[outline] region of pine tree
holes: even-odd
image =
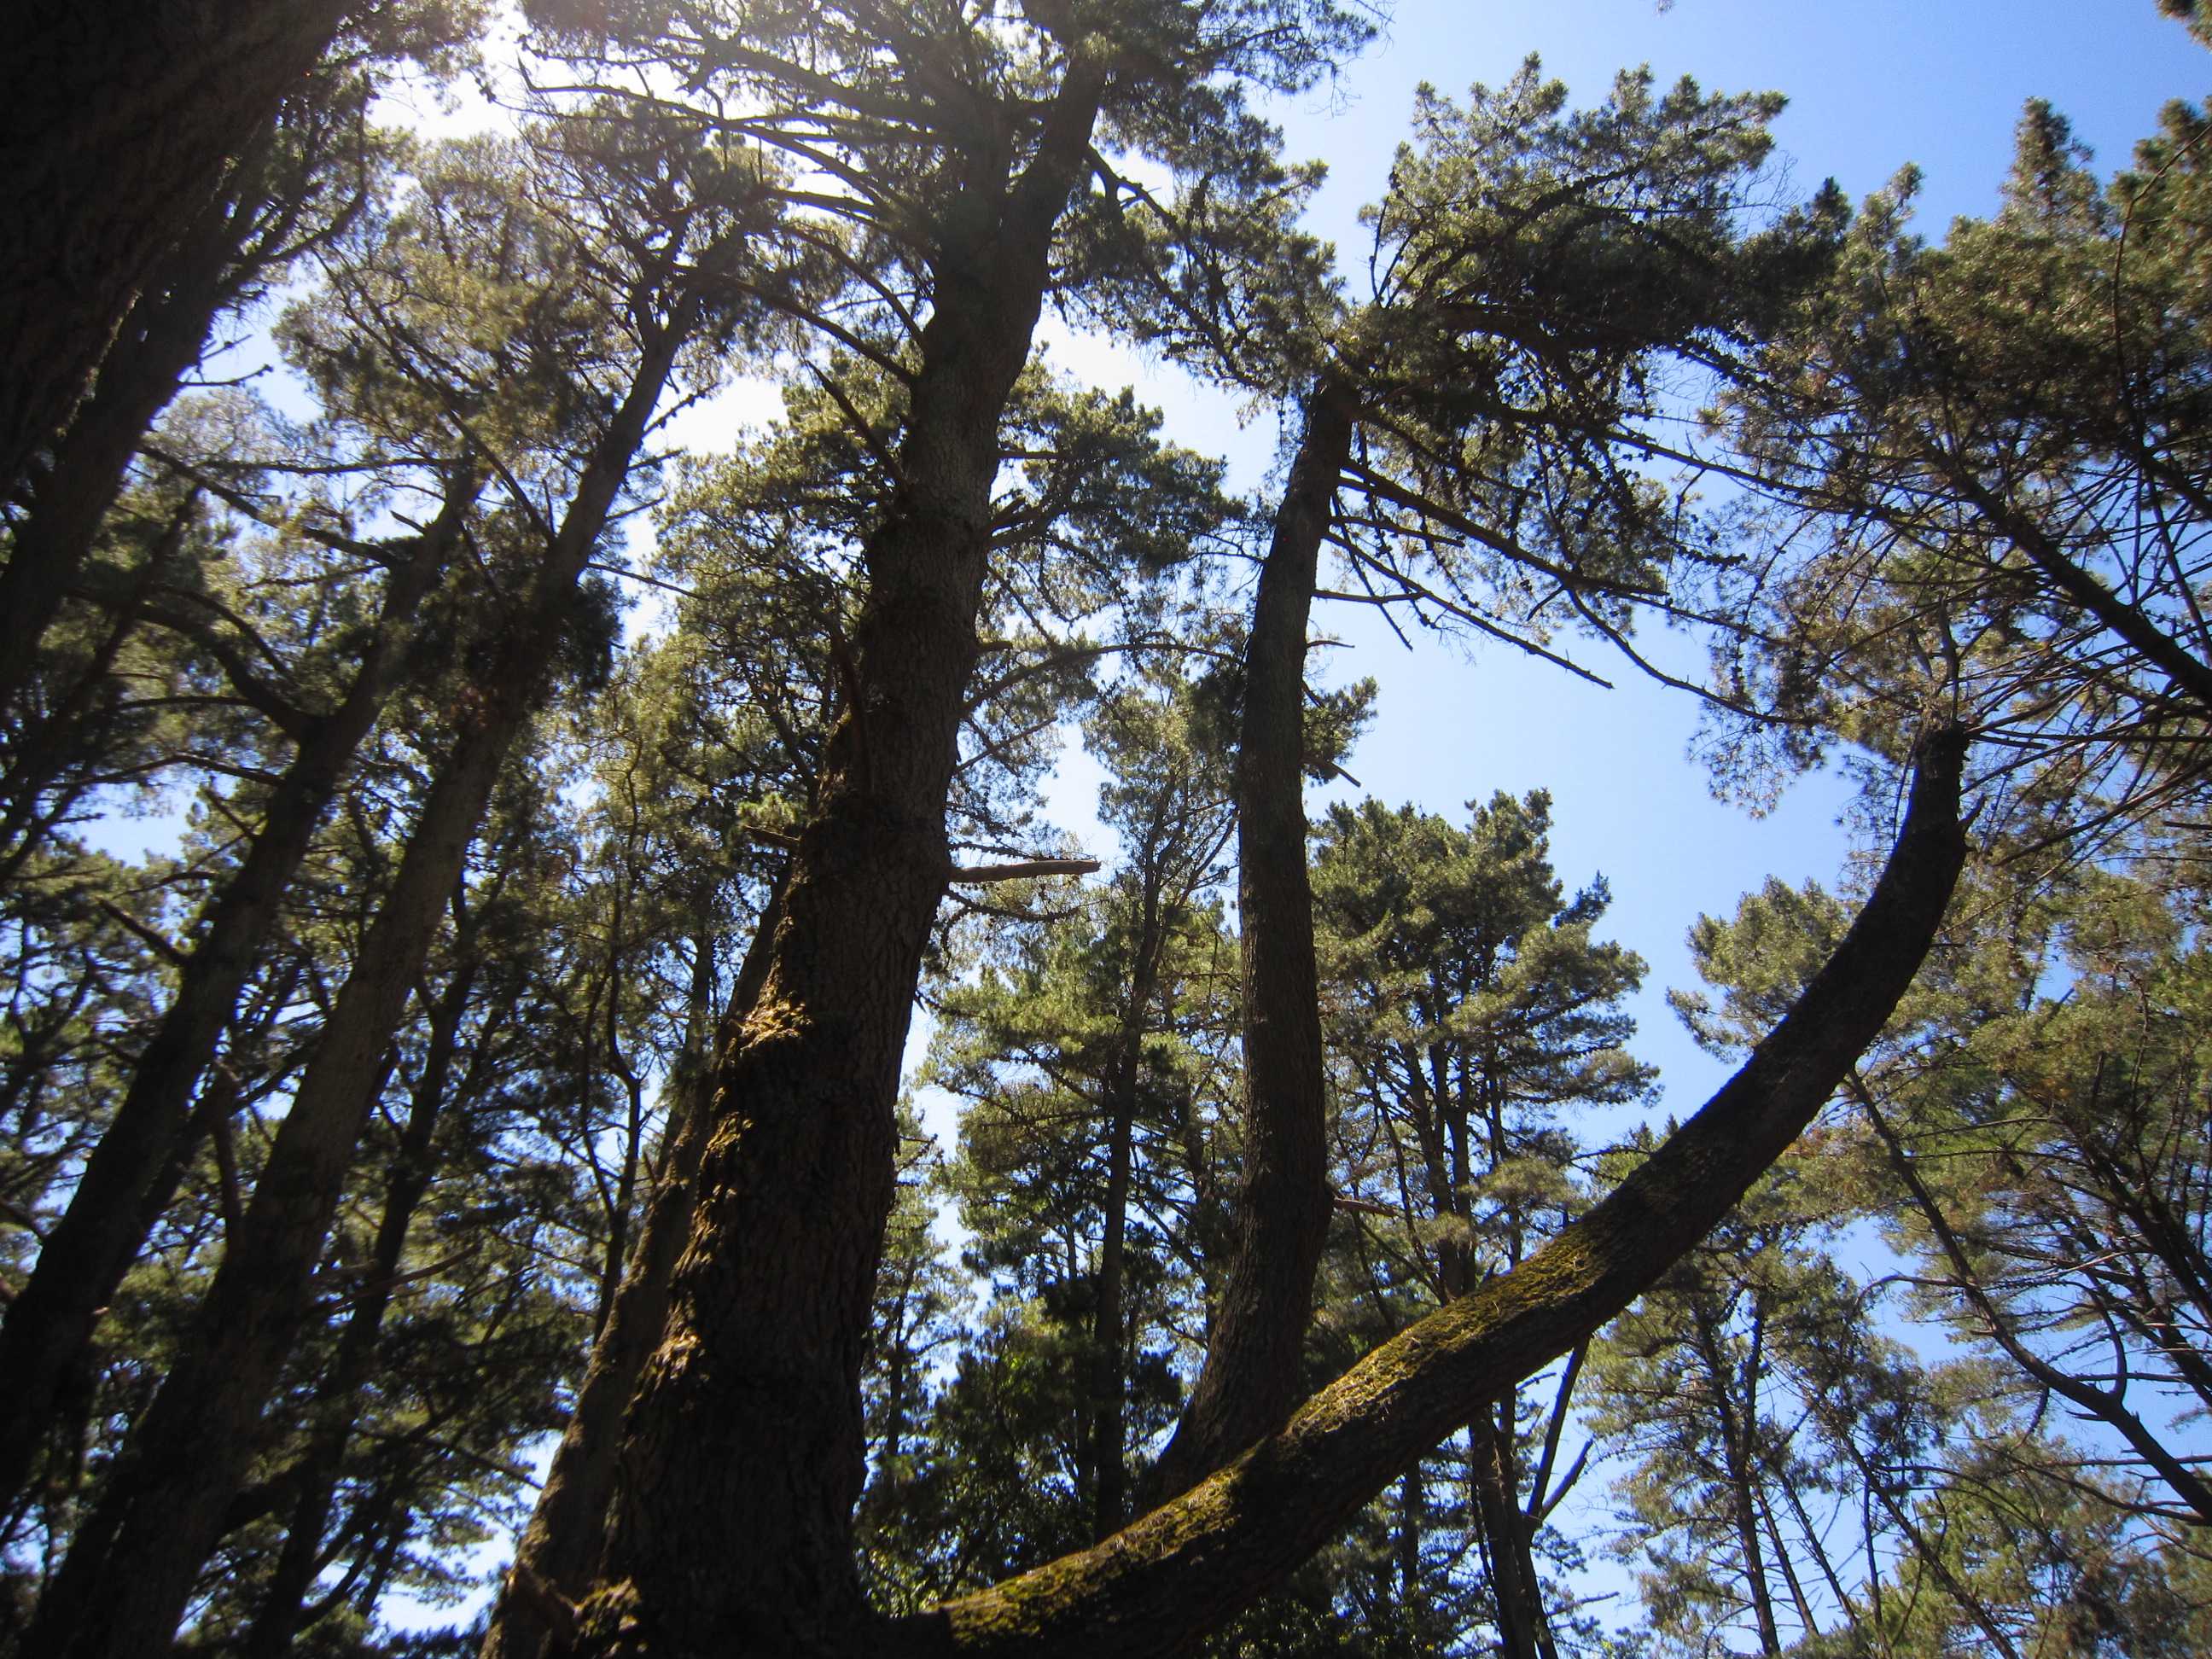
[[[1089,744],[1111,769],[1100,816],[1122,839],[1115,878],[1072,910],[997,943],[975,980],[942,994],[939,1043],[926,1076],[966,1100],[960,1158],[946,1177],[961,1199],[973,1266],[1007,1289],[989,1308],[1003,1352],[979,1358],[945,1404],[959,1410],[963,1390],[997,1387],[1008,1366],[1056,1373],[1041,1392],[1059,1401],[1059,1480],[1072,1516],[1057,1531],[1025,1531],[1024,1558],[1004,1558],[981,1583],[1119,1528],[1127,1518],[1133,1454],[1181,1401],[1170,1361],[1206,1324],[1222,1251],[1219,1185],[1239,1151],[1223,1119],[1239,1073],[1229,1043],[1226,979],[1231,951],[1212,890],[1231,827],[1217,689],[1180,673],[1170,659],[1107,696],[1085,725]]]
[[[1609,898],[1602,879],[1567,902],[1548,862],[1550,800],[1540,792],[1519,801],[1503,793],[1475,810],[1467,830],[1407,807],[1392,813],[1373,800],[1330,809],[1313,876],[1332,1009],[1329,1034],[1339,1076],[1336,1133],[1362,1259],[1379,1281],[1370,1295],[1411,1304],[1395,1316],[1400,1323],[1517,1267],[1588,1202],[1577,1178],[1577,1139],[1564,1114],[1638,1099],[1654,1076],[1620,1048],[1632,1028],[1618,1005],[1641,981],[1639,959],[1590,935]],[[1543,1406],[1515,1387],[1472,1413],[1462,1463],[1468,1504],[1485,1558],[1500,1650],[1518,1658],[1556,1652],[1537,1554],[1547,1517],[1576,1481],[1579,1464],[1558,1459],[1582,1357],[1577,1350]],[[1406,1502],[1401,1529],[1418,1526],[1418,1504]],[[1408,1531],[1401,1547],[1417,1560],[1419,1534]]]
[[[223,261],[233,297],[308,270],[276,332],[308,416],[276,416],[236,391],[176,406],[150,437],[152,312],[111,356],[117,400],[9,524],[11,582],[41,536],[77,574],[8,620],[41,635],[0,737],[0,902],[13,981],[0,1014],[0,1179],[10,1200],[8,1340],[23,1340],[22,1493],[5,1518],[13,1648],[126,1655],[169,1642],[256,1653],[366,1650],[387,1593],[452,1594],[470,1543],[520,1517],[532,1440],[561,1431],[489,1650],[1143,1652],[1201,1642],[1419,1652],[1502,1622],[1526,1648],[1565,1411],[1510,1402],[1694,1244],[1817,1111],[1912,979],[1959,869],[1962,732],[1930,730],[1887,876],[1728,1089],[1606,1194],[1578,1191],[1554,1107],[1635,1091],[1607,1000],[1633,975],[1541,870],[1529,803],[1486,808],[1511,909],[1480,970],[1440,957],[1422,1042],[1456,1079],[1425,1212],[1370,1185],[1335,1202],[1303,781],[1333,774],[1372,693],[1309,691],[1306,629],[1326,538],[1375,600],[1546,650],[1564,619],[1617,639],[1705,535],[1652,491],[1659,375],[1738,369],[1745,343],[1826,255],[1825,207],[1752,235],[1740,211],[1772,103],[1622,86],[1578,117],[1534,73],[1461,111],[1431,100],[1382,212],[1381,289],[1350,307],[1292,220],[1310,184],[1245,100],[1315,85],[1367,26],[1319,0],[1145,3],[1106,14],[677,3],[533,6],[514,133],[455,145],[398,143],[339,125]],[[1047,301],[1204,365],[1305,423],[1279,499],[1249,513],[1135,401],[1070,381],[1033,349]],[[918,1184],[933,1177],[895,1089],[914,994],[934,966],[945,1076],[973,1101],[959,1153],[927,1193],[958,1200],[993,1283],[963,1313]],[[1085,890],[1037,805],[1064,723],[1080,715],[1113,773],[1123,866]],[[2055,1509],[2033,1573],[2145,1610],[2184,1578],[2086,1512]],[[785,416],[722,456],[661,465],[662,416],[744,365],[786,381]],[[1380,1024],[1339,1031],[1347,1132],[1419,1140]],[[106,859],[83,844],[93,816],[191,799],[175,856]],[[1224,574],[1266,535],[1248,622],[1223,620]],[[1984,1602],[2023,1553],[1960,1565],[1924,1551]],[[1347,957],[1382,1010],[1413,982]],[[635,647],[607,579],[638,578]],[[1472,1483],[1460,1439],[1483,1400],[1484,1450]],[[1235,838],[1238,931],[1217,900]],[[657,545],[622,550],[650,502]]]
[[[343,80],[352,64],[412,56],[434,65],[463,47],[480,14],[468,0],[358,8],[334,0],[228,6],[212,13],[191,4],[90,5],[38,2],[15,9],[1,38],[0,203],[11,230],[0,276],[6,356],[0,357],[0,491],[10,498],[37,472],[41,452],[87,435],[72,418],[82,412],[105,424],[112,410],[77,410],[94,371],[116,357],[110,343],[123,325],[125,350],[136,343],[136,301],[163,292],[163,258],[183,253],[188,267],[201,257],[190,247],[221,198],[226,170],[251,155],[259,133],[336,44],[331,79]],[[68,548],[40,547],[33,556],[68,557]],[[49,571],[20,573],[44,586]]]
[[[717,287],[742,235],[748,171],[739,159],[672,135],[643,133],[633,147],[549,156],[617,204],[675,198],[625,269],[611,260],[599,290],[574,286],[578,250],[549,216],[526,220],[538,255],[562,272],[549,284],[544,266],[529,275],[568,303],[567,328],[613,335],[609,350],[583,353],[564,368],[579,398],[548,437],[567,441],[573,491],[556,528],[526,495],[511,499],[509,581],[453,716],[453,744],[425,796],[398,872],[331,1011],[232,1246],[203,1304],[193,1335],[134,1430],[126,1468],[78,1533],[26,1639],[28,1651],[57,1654],[130,1647],[173,1630],[199,1562],[218,1537],[223,1506],[246,1476],[255,1422],[291,1345],[312,1314],[312,1273],[380,1081],[382,1060],[503,763],[566,639],[574,592],[684,349],[718,315]],[[491,173],[458,202],[504,221],[496,156]],[[409,380],[403,371],[371,392],[401,404],[433,395],[434,380]],[[131,1595],[94,1597],[95,1586],[120,1576]],[[449,269],[465,289],[482,279],[457,259]],[[434,303],[434,290],[402,293],[401,304]],[[512,481],[523,454],[495,455]]]

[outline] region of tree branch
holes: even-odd
[[[1060,876],[1078,876],[1095,873],[1102,868],[1100,860],[1087,859],[1042,859],[1004,865],[956,868],[949,877],[952,883],[975,884]]]
[[[1492,1398],[1592,1335],[1697,1243],[1813,1120],[1894,1009],[1928,952],[1966,854],[1958,807],[1967,738],[1954,726],[1928,732],[1919,744],[1910,809],[1881,880],[1836,952],[1731,1081],[1611,1194],[1522,1266],[1413,1325],[1309,1401],[1285,1427],[1194,1488],[1101,1543],[886,1631],[887,1647],[903,1656],[1122,1659],[1180,1650],[1294,1569],[1379,1490],[1464,1421],[1468,1401]]]

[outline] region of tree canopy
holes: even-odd
[[[1624,73],[1581,104],[1532,57],[1504,85],[1421,93],[1352,252],[1307,227],[1322,166],[1288,154],[1269,100],[1322,92],[1382,21],[1349,0],[531,3],[329,4],[28,9],[0,25],[0,190],[21,232],[0,266],[0,1655],[846,1659],[850,1656],[2168,1656],[2212,1645],[2212,1180],[2206,864],[2208,114],[2183,102],[2108,176],[2049,104],[2028,106],[1999,211],[1922,236],[1911,172],[1858,205],[1776,167],[1780,95]],[[1703,989],[1667,993],[1697,1043],[1737,1069],[1700,1109],[1667,1118],[1634,1015],[1648,969],[1603,872],[1571,867],[1553,795],[1470,785],[1457,812],[1374,798],[1351,772],[1384,690],[1322,667],[1330,604],[1701,708],[1713,787],[1756,805],[1836,755],[1859,784],[1853,860],[1824,885],[1742,875],[1741,907],[1690,932]],[[1282,441],[1256,485],[1130,389],[1091,384],[1045,347],[1048,319],[1227,391]],[[392,124],[385,89],[468,76],[501,100],[495,130],[458,138]],[[774,411],[711,448],[683,418],[738,382],[775,389]],[[1097,846],[1052,822],[1054,770],[1075,750],[1097,771]],[[270,377],[213,378],[222,343],[253,335]]]

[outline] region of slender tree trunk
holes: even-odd
[[[1421,1592],[1422,1510],[1423,1490],[1419,1468],[1407,1472],[1400,1480],[1397,1545],[1400,1604],[1407,1607],[1415,1606]]]
[[[82,1529],[39,1608],[24,1650],[40,1659],[131,1659],[161,1650],[172,1638],[198,1567],[219,1538],[222,1513],[243,1481],[256,1445],[258,1419],[299,1330],[313,1315],[313,1274],[369,1109],[380,1060],[424,962],[509,748],[526,721],[563,630],[576,584],[623,485],[688,329],[670,324],[649,340],[623,400],[579,479],[575,495],[523,604],[498,636],[483,678],[471,689],[450,755],[431,785],[389,896],[371,926],[263,1169],[241,1233],[230,1244],[179,1359],[133,1431],[106,1498]]]
[[[134,1065],[127,1093],[92,1154],[64,1214],[47,1236],[30,1278],[0,1327],[0,1509],[21,1489],[52,1413],[55,1388],[89,1342],[99,1310],[106,1307],[167,1203],[150,1205],[165,1166],[175,1165],[190,1103],[280,915],[282,902],[360,747],[403,675],[416,611],[443,572],[477,491],[473,474],[456,473],[440,514],[392,573],[373,636],[340,706],[314,722],[271,794],[248,853],[204,915],[173,1000]]]
[[[591,1354],[571,1417],[548,1471],[533,1515],[518,1542],[515,1569],[494,1611],[482,1652],[483,1659],[534,1659],[545,1644],[547,1598],[576,1592],[588,1583],[600,1551],[616,1486],[623,1413],[667,1325],[671,1285],[678,1257],[690,1232],[700,1164],[714,1124],[720,1055],[739,1041],[761,996],[781,921],[786,868],[761,915],[733,989],[722,1030],[705,1042],[713,1052],[691,1082],[696,1098],[676,1130],[660,1184],[653,1194],[634,1258]],[[700,981],[712,981],[711,949],[704,939],[694,970],[695,996],[703,996]]]
[[[0,221],[9,230],[0,240],[0,493],[11,491],[60,434],[133,298],[214,196],[225,166],[328,46],[347,7],[337,0],[16,0],[0,25]]]
[[[687,1123],[707,1111],[712,1091],[711,1075],[721,1033],[715,994],[717,925],[712,896],[698,900],[684,1038],[668,1084],[672,1101],[650,1158],[650,1178],[656,1189],[671,1170],[676,1146]],[[780,866],[756,924],[739,975],[740,985],[753,961],[754,947],[767,951],[761,933],[772,931],[774,918],[780,915],[784,867]]]
[[[2156,1432],[2125,1404],[2124,1389],[2108,1389],[2074,1376],[2049,1363],[2023,1341],[1998,1304],[1989,1295],[1955,1231],[1863,1080],[1854,1073],[1850,1090],[1884,1142],[1893,1170],[1906,1186],[1953,1269],[1952,1286],[1978,1313],[1990,1338],[2029,1376],[2087,1416],[2101,1420],[2121,1435],[2133,1451],[2160,1475],[2176,1498],[2193,1510],[2204,1525],[2212,1526],[2212,1487],[2191,1464],[2184,1462]]]
[[[1174,1436],[1145,1486],[1148,1507],[1184,1490],[1283,1424],[1297,1396],[1312,1289],[1331,1214],[1322,1052],[1304,792],[1307,629],[1321,548],[1334,518],[1335,493],[1357,423],[1358,403],[1351,386],[1331,377],[1308,397],[1305,426],[1260,578],[1248,648],[1237,775],[1246,1116],[1237,1249],[1212,1326],[1201,1373]]]
[[[1179,1650],[1293,1570],[1384,1486],[1464,1421],[1468,1400],[1490,1398],[1576,1347],[1645,1291],[1717,1223],[1813,1120],[1889,1017],[1927,954],[1966,856],[1959,807],[1966,736],[1945,726],[1922,738],[1910,805],[1899,842],[1873,894],[1834,954],[1729,1083],[1607,1197],[1512,1272],[1494,1279],[1401,1332],[1307,1402],[1285,1428],[1206,1480],[1101,1543],[881,1632],[878,1650],[900,1656],[991,1656],[991,1659],[1129,1659]],[[649,1651],[688,1658],[718,1650],[671,1643]]]
[[[796,1654],[836,1648],[867,1624],[852,1546],[852,1514],[866,1474],[860,1385],[884,1224],[896,1195],[896,1087],[923,950],[951,870],[944,817],[974,662],[1005,403],[1026,362],[1049,273],[1052,233],[1085,169],[1106,70],[1079,55],[1048,109],[1038,150],[1011,191],[966,198],[942,224],[893,498],[864,550],[869,591],[848,652],[847,709],[829,738],[818,806],[799,838],[765,990],[723,1066],[691,1237],[676,1273],[669,1328],[627,1417],[618,1504],[580,1650]]]
[[[1730,1370],[1711,1320],[1702,1311],[1696,1316],[1695,1343],[1705,1365],[1716,1412],[1731,1517],[1743,1559],[1746,1593],[1751,1604],[1762,1654],[1778,1659],[1782,1648],[1767,1573],[1756,1504],[1750,1435],[1755,1431],[1755,1404],[1748,1404],[1741,1412],[1730,1394]]]
[[[88,782],[82,771],[53,799],[41,802],[41,795],[69,770],[72,758],[81,752],[88,725],[97,719],[102,692],[113,687],[110,677],[118,656],[141,624],[151,591],[184,544],[198,512],[199,491],[193,490],[178,503],[118,601],[106,610],[100,641],[71,675],[52,708],[18,728],[0,782],[0,888],[13,881],[23,865],[80,796]]]
[[[32,676],[33,653],[79,574],[146,430],[199,360],[219,312],[236,295],[232,270],[252,216],[250,185],[235,198],[214,201],[163,261],[149,284],[137,296],[102,361],[94,386],[37,481],[30,509],[16,530],[0,580],[0,713],[13,708]]]
[[[1126,1247],[1128,1203],[1133,1178],[1133,1133],[1143,1076],[1143,1049],[1166,942],[1166,918],[1156,863],[1143,872],[1138,934],[1127,1008],[1108,1103],[1108,1179],[1104,1198],[1094,1328],[1096,1418],[1092,1426],[1095,1484],[1094,1535],[1102,1539],[1118,1530],[1127,1518],[1127,1494],[1126,1427],[1129,1341],[1125,1309]]]
[[[1442,1058],[1433,1045],[1428,1051],[1429,1070],[1423,1070],[1421,1050],[1414,1049],[1405,1056],[1411,1103],[1434,1216],[1440,1220],[1451,1216],[1463,1218],[1470,1201],[1464,1177],[1455,1182],[1447,1142],[1448,1127],[1444,1120],[1451,1102],[1443,1078]],[[1469,1249],[1466,1229],[1448,1230],[1437,1248],[1437,1280],[1443,1302],[1454,1299],[1469,1289]],[[1455,1136],[1461,1165],[1465,1166],[1463,1132]],[[1463,1121],[1455,1117],[1449,1129],[1463,1129]]]
[[[2023,1659],[2017,1645],[1994,1613],[1957,1574],[1940,1539],[1931,1539],[1896,1492],[1893,1480],[1875,1466],[1850,1431],[1854,1425],[1837,1419],[1838,1415],[1826,1401],[1815,1404],[1814,1414],[1832,1443],[1843,1449],[1860,1477],[1863,1491],[1883,1510],[1911,1546],[1923,1565],[1978,1628],[2002,1659]],[[1875,1615],[1879,1621],[1883,1616],[1879,1602],[1879,1573],[1870,1568],[1868,1583],[1875,1594]],[[1869,1506],[1867,1522],[1869,1559],[1875,1567],[1872,1516]]]
[[[1802,1640],[1816,1641],[1821,1633],[1814,1608],[1780,1526],[1768,1490],[1762,1486],[1756,1493],[1762,1530],[1790,1595],[1792,1605],[1801,1626]]]
[[[1127,1497],[1126,1461],[1127,1330],[1123,1314],[1127,1213],[1132,1178],[1134,1091],[1137,1066],[1133,1056],[1123,1062],[1124,1083],[1112,1108],[1109,1126],[1109,1171],[1105,1192],[1094,1328],[1096,1414],[1093,1428],[1093,1460],[1095,1467],[1094,1536],[1102,1539],[1118,1530],[1124,1522]]]
[[[1540,1587],[1534,1575],[1531,1552],[1528,1549],[1511,1440],[1498,1419],[1499,1405],[1491,1402],[1470,1418],[1470,1474],[1491,1572],[1492,1596],[1501,1651],[1505,1659],[1542,1659],[1544,1624]]]
[[[436,1170],[432,1150],[475,975],[464,945],[462,963],[433,1010],[422,1069],[412,1092],[409,1116],[387,1178],[386,1199],[367,1269],[310,1417],[301,1490],[295,1503],[287,1534],[254,1622],[241,1649],[242,1659],[283,1659],[307,1620],[306,1600],[322,1566],[322,1542],[344,1460],[376,1364],[382,1322],[390,1304],[413,1219]]]
[[[604,1036],[608,1068],[624,1087],[627,1117],[622,1164],[609,1211],[608,1236],[593,1313],[594,1341],[604,1329],[626,1271],[629,1249],[629,1220],[644,1151],[643,1078],[625,1060],[619,1041],[623,979],[621,957],[623,937],[623,898],[618,884],[614,898],[609,942]]]
[[[2071,557],[2063,544],[2047,535],[2031,516],[2019,510],[2009,499],[1990,489],[1973,470],[1952,455],[1938,453],[1929,458],[1936,471],[1975,507],[1995,531],[2012,542],[2067,601],[2088,611],[2146,661],[2169,677],[2175,686],[2203,711],[2212,711],[2212,666],[2159,624],[2148,613],[2119,596]]]

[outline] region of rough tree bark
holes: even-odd
[[[338,706],[313,720],[270,798],[247,855],[206,909],[173,1000],[134,1064],[126,1095],[92,1154],[64,1214],[46,1237],[31,1275],[0,1328],[0,1507],[21,1488],[52,1413],[56,1388],[89,1341],[99,1310],[108,1304],[163,1207],[146,1201],[176,1153],[193,1097],[280,914],[283,898],[366,737],[402,678],[416,611],[445,571],[479,486],[473,468],[456,468],[437,519],[399,549],[371,638]]]
[[[573,1413],[549,1469],[531,1519],[517,1544],[515,1567],[489,1620],[482,1659],[537,1659],[549,1633],[544,1613],[561,1617],[554,1597],[573,1593],[587,1583],[596,1563],[615,1491],[623,1413],[667,1325],[671,1285],[678,1255],[690,1231],[700,1164],[712,1127],[722,1117],[719,1079],[724,1055],[747,1039],[746,1024],[760,998],[781,917],[786,866],[756,927],[720,1030],[709,1040],[714,1054],[695,1083],[701,1098],[678,1124],[632,1261],[591,1354]],[[711,960],[702,941],[701,964],[711,977]]]
[[[1336,491],[1358,420],[1358,396],[1348,382],[1328,377],[1308,397],[1303,432],[1260,577],[1246,658],[1242,729],[1237,769],[1246,1107],[1237,1247],[1212,1326],[1201,1373],[1171,1440],[1143,1486],[1147,1508],[1184,1491],[1282,1424],[1296,1401],[1313,1285],[1330,1218],[1323,1054],[1304,799],[1307,632],[1321,548],[1334,519]]]
[[[896,1090],[922,951],[951,872],[944,817],[976,644],[1005,403],[1025,362],[1048,278],[1053,231],[1085,170],[1106,70],[1079,52],[1043,113],[1036,147],[1011,186],[989,182],[1007,159],[990,149],[963,160],[961,193],[937,228],[931,301],[891,501],[864,550],[869,592],[850,641],[848,706],[829,740],[817,808],[799,839],[766,987],[740,1042],[726,1060],[691,1238],[677,1270],[669,1326],[629,1413],[617,1508],[579,1643],[584,1652],[821,1652],[842,1645],[868,1622],[852,1555],[852,1513],[864,1476],[859,1383],[884,1227],[895,1195]]]
[[[349,9],[343,0],[17,0],[0,26],[0,222],[9,231],[0,240],[0,492],[11,491],[63,430],[133,297],[213,197],[226,162],[274,112],[286,89],[316,64]]]
[[[1097,1546],[883,1632],[878,1649],[906,1658],[1129,1659],[1179,1650],[1297,1565],[1384,1486],[1465,1421],[1467,1401],[1495,1397],[1597,1331],[1707,1233],[1815,1116],[1893,1010],[1928,951],[1966,857],[1958,807],[1966,738],[1955,727],[1940,727],[1922,738],[1908,813],[1883,876],[1847,935],[1792,1009],[1724,1087],[1607,1198],[1517,1268],[1440,1309],[1373,1352],[1308,1402],[1285,1428],[1194,1489]],[[667,1651],[686,1655],[726,1650],[728,1641]]]
[[[524,599],[488,653],[483,673],[464,700],[453,750],[431,785],[388,896],[370,927],[265,1163],[240,1233],[230,1243],[179,1357],[127,1442],[119,1468],[41,1601],[23,1650],[36,1659],[129,1659],[162,1650],[172,1638],[198,1567],[219,1538],[223,1511],[244,1480],[255,1448],[258,1419],[299,1329],[314,1313],[313,1273],[380,1075],[381,1059],[429,949],[508,750],[526,720],[564,629],[577,582],[619,494],[690,327],[672,321],[649,339]]]

